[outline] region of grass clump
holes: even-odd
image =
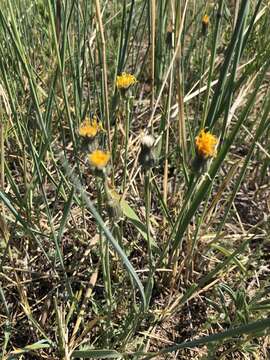
[[[249,359],[269,357],[269,225],[270,101],[269,86],[270,48],[267,35],[269,26],[269,5],[267,1],[237,1],[235,7],[228,1],[99,1],[2,0],[0,7],[0,237],[0,344],[2,359],[70,359],[74,358],[157,359]]]

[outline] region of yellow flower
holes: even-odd
[[[202,24],[207,27],[209,23],[209,16],[205,14],[202,19]]]
[[[91,166],[99,170],[101,170],[104,168],[105,168],[109,161],[110,157],[110,152],[105,152],[101,150],[96,150],[89,154],[89,161]]]
[[[116,87],[119,89],[127,89],[132,85],[134,85],[137,81],[135,76],[128,73],[123,72],[120,76],[117,76],[116,83]]]
[[[216,150],[217,138],[209,132],[205,132],[205,131],[203,128],[195,139],[196,149],[198,155],[206,159],[206,158],[213,157],[216,155]]]
[[[92,119],[88,118],[85,119],[80,126],[79,130],[79,134],[80,136],[90,138],[94,138],[97,134],[102,128],[102,126],[99,121],[98,121],[96,116],[95,115]]]

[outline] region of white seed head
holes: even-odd
[[[151,135],[146,135],[144,136],[143,136],[141,141],[141,145],[148,148],[152,148],[152,147],[154,144],[155,140],[153,136]]]

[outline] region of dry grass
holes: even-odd
[[[269,112],[269,61],[270,49],[266,33],[269,23],[269,4],[265,1],[219,2],[190,1],[182,2],[115,1],[75,2],[25,1],[29,6],[3,0],[0,6],[0,141],[1,154],[0,205],[0,341],[2,359],[69,359],[74,358],[163,359],[269,359],[269,247],[270,181]],[[218,138],[217,155],[207,161],[201,158],[195,145],[195,137],[204,126]],[[78,130],[82,121],[95,113],[104,127],[93,139],[82,139]],[[96,148],[111,152],[110,163],[102,170],[90,166],[87,155]],[[115,89],[116,74],[131,72],[139,80],[126,91]],[[156,144],[147,148],[142,151],[142,139],[145,134],[153,136]],[[211,20],[206,34],[202,32],[201,18],[208,13]]]

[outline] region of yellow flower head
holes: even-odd
[[[88,118],[85,119],[80,126],[79,131],[79,135],[83,137],[92,138],[94,138],[101,129],[102,131],[102,126],[99,121],[98,121],[96,116],[92,116],[94,117],[92,119]]]
[[[206,158],[213,157],[216,155],[216,150],[217,138],[209,132],[205,132],[205,131],[203,128],[195,139],[196,149],[198,155],[206,159]]]
[[[89,161],[91,166],[99,170],[101,170],[105,168],[109,161],[110,157],[110,152],[105,152],[101,150],[96,150],[89,154]]]
[[[134,85],[137,81],[135,76],[128,73],[123,72],[120,76],[117,76],[116,83],[116,87],[119,89],[127,89],[132,85]]]
[[[205,14],[202,19],[202,24],[207,27],[209,23],[209,16]]]

